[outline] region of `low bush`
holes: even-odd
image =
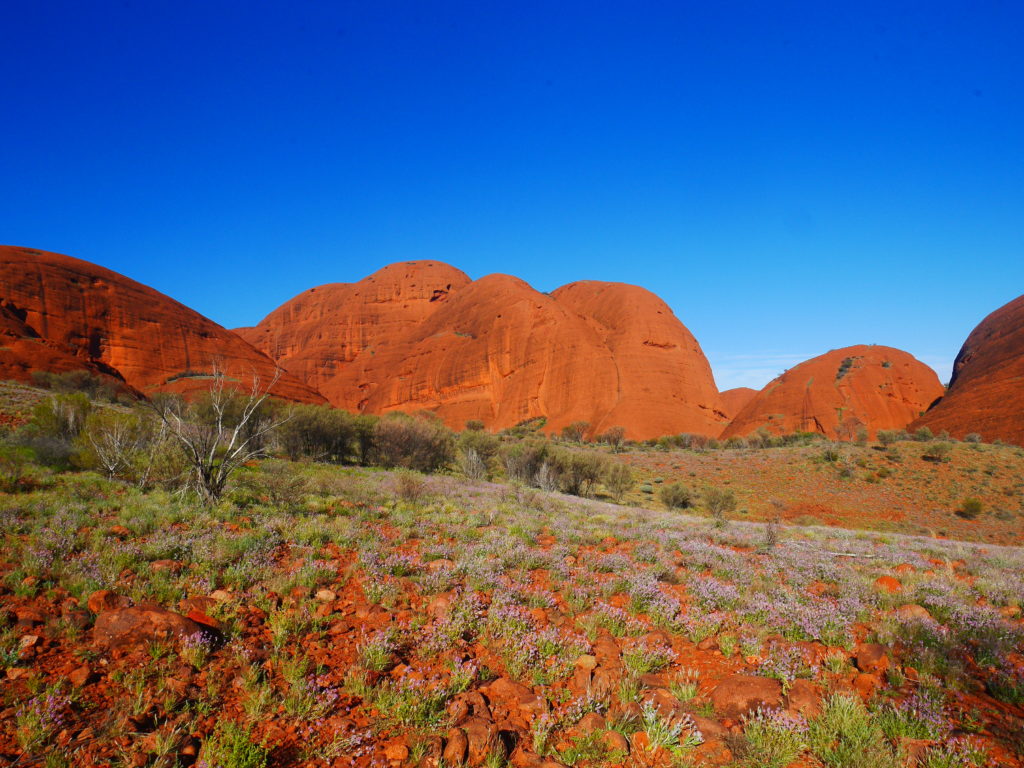
[[[663,504],[670,509],[685,509],[693,506],[693,494],[692,490],[681,483],[676,482],[663,486],[659,491],[659,497]]]

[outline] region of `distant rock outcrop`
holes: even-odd
[[[59,372],[84,369],[114,376],[145,395],[158,391],[189,392],[207,387],[213,365],[246,388],[254,375],[266,386],[274,379],[277,364],[231,332],[164,295],[112,271],[72,257],[25,248],[0,245],[0,377],[27,380],[33,370]],[[296,401],[323,402],[323,398],[306,384],[284,373],[271,390],[274,395]]]
[[[736,415],[722,434],[722,438],[743,437],[763,427],[775,435],[800,431],[817,432],[832,438],[853,438],[861,427],[873,437],[879,429],[902,429],[922,413],[944,391],[935,372],[906,352],[885,346],[859,345],[831,351],[792,368],[768,384]]]
[[[1024,446],[1024,296],[1020,296],[987,316],[969,335],[956,358],[948,392],[919,419],[912,424],[912,428],[927,427],[937,433],[944,430],[959,439],[970,433],[979,433],[986,442],[998,439]]]
[[[543,416],[550,431],[576,421],[588,421],[594,435],[614,426],[624,426],[629,437],[640,439],[683,431],[717,435],[725,420],[709,366],[695,339],[662,301],[645,289],[621,284],[590,282],[573,283],[546,296],[511,275],[492,275],[473,281],[452,267],[432,261],[394,264],[357,283],[324,286],[305,292],[273,312],[255,327],[238,331],[290,371],[312,383],[337,407],[372,413],[430,410],[458,429],[468,420],[479,420],[492,429],[502,429]]]
[[[757,395],[758,391],[754,389],[746,387],[739,387],[723,391],[720,393],[722,408],[726,415],[731,419],[741,412],[744,407]]]

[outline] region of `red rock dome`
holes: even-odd
[[[696,341],[660,299],[644,289],[620,284],[586,282],[570,284],[546,296],[511,275],[491,275],[472,282],[458,269],[436,262],[409,262],[390,266],[358,283],[329,285],[307,291],[268,315],[257,327],[238,331],[292,372],[318,388],[337,407],[368,412],[431,410],[458,429],[471,419],[483,421],[490,429],[501,429],[544,416],[551,431],[575,421],[589,421],[593,434],[621,425],[633,439],[684,431],[716,435],[725,421],[708,364]]]
[[[6,338],[0,351],[0,376],[27,380],[32,370],[60,371],[82,369],[112,373],[145,395],[159,390],[185,392],[206,388],[213,365],[246,387],[254,375],[268,385],[273,379],[277,365],[236,335],[163,294],[112,271],[72,257],[25,248],[0,245],[0,306],[4,307],[0,331]],[[284,373],[271,391],[276,396],[297,401],[323,402],[323,398],[309,386]]]
[[[913,424],[912,428],[927,426],[936,433],[945,430],[958,439],[969,433],[979,433],[986,442],[998,439],[1024,446],[1024,296],[1020,296],[989,315],[970,334],[956,358],[949,389],[943,398]]]
[[[801,431],[818,432],[830,438],[849,438],[854,436],[858,427],[865,427],[872,438],[879,429],[902,429],[923,412],[944,391],[935,372],[906,352],[886,346],[860,345],[831,351],[800,364],[769,383],[735,417],[721,435],[724,440],[734,436],[743,437],[762,427],[775,434],[785,434]]]
[[[757,390],[746,387],[740,387],[722,391],[720,394],[723,410],[730,419],[734,418],[757,394]]]

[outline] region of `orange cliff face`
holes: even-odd
[[[885,346],[859,345],[831,351],[792,368],[770,383],[739,412],[721,435],[723,439],[746,436],[762,427],[774,434],[785,434],[799,431],[818,432],[830,438],[846,439],[854,437],[858,427],[865,427],[872,438],[881,429],[902,429],[921,414],[944,391],[935,372],[906,352]]]
[[[276,364],[236,335],[163,294],[112,271],[72,257],[25,248],[0,245],[0,301],[4,318],[0,330],[9,340],[0,342],[0,377],[28,379],[32,370],[62,371],[80,369],[113,374],[144,395],[159,391],[190,392],[207,388],[209,380],[192,374],[209,374],[215,365],[246,388],[254,375],[266,386],[275,378]],[[277,397],[304,402],[324,402],[323,398],[306,384],[284,373],[270,391]]]
[[[236,333],[301,380],[318,389],[366,350],[374,350],[382,342],[398,337],[425,320],[454,291],[468,284],[470,280],[464,273],[446,264],[429,261],[413,261],[389,265],[357,283],[333,283],[310,289],[290,300],[264,318],[256,327],[234,329]]]
[[[695,338],[660,298],[645,289],[633,285],[581,280],[559,288],[551,294],[557,302],[573,311],[593,328],[614,362],[615,387],[609,409],[596,426],[599,432],[616,425],[625,426],[630,437],[641,436],[647,438],[683,432],[713,435],[722,428],[725,417],[709,364]]]
[[[1020,296],[992,313],[975,328],[966,340],[956,358],[949,389],[943,398],[910,426],[914,429],[925,426],[937,433],[945,430],[958,439],[969,433],[979,433],[986,442],[998,439],[1024,446],[1024,296]]]
[[[724,420],[709,366],[693,337],[657,296],[633,286],[602,283],[576,283],[546,296],[515,277],[494,274],[473,282],[455,268],[434,262],[395,264],[358,283],[327,286],[303,293],[274,312],[254,328],[240,331],[292,372],[309,378],[334,406],[372,413],[431,410],[457,429],[473,418],[496,430],[544,416],[551,432],[580,419],[589,422],[594,435],[614,426],[625,426],[629,437],[641,439],[684,430],[717,435]]]
[[[730,419],[734,418],[753,398],[757,395],[758,391],[747,387],[739,387],[723,391],[720,394],[723,410]]]

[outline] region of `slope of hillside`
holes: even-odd
[[[4,310],[2,332],[8,339],[0,351],[0,377],[26,380],[33,369],[55,371],[83,369],[112,373],[143,393],[162,391],[186,392],[204,388],[214,365],[244,386],[255,376],[266,385],[275,378],[276,364],[235,334],[155,290],[105,268],[72,257],[25,248],[0,245],[0,305]],[[273,385],[272,394],[295,401],[323,402],[323,398],[309,386],[286,373]]]

